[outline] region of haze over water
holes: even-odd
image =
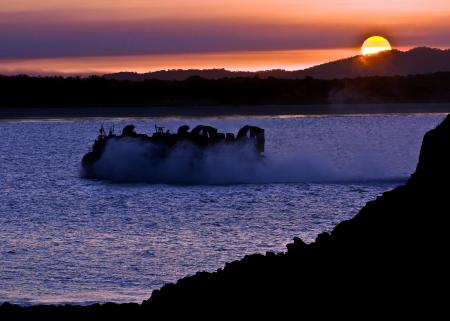
[[[405,181],[415,168],[423,134],[444,119],[442,115],[379,115],[375,116],[308,117],[288,117],[110,120],[6,121],[0,125],[0,239],[0,300],[24,304],[48,302],[138,302],[149,297],[151,290],[200,270],[214,271],[225,263],[255,252],[283,251],[286,244],[296,235],[309,242],[320,232],[332,229],[338,222],[352,217],[367,201]],[[236,131],[245,124],[257,125],[266,129],[266,157],[256,176],[238,169],[251,169],[253,165],[220,160],[209,168],[214,175],[196,184],[156,184],[137,182],[129,184],[81,179],[79,171],[81,158],[93,142],[102,123],[120,128],[129,123],[135,124],[138,132],[151,132],[155,123],[175,131],[180,124],[210,124],[224,131]]]

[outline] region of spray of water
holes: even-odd
[[[203,151],[189,143],[178,144],[167,156],[161,159],[157,156],[158,147],[150,143],[139,142],[132,139],[122,139],[109,141],[100,160],[95,163],[94,168],[95,177],[117,182],[138,182],[180,184],[225,184],[248,183],[287,183],[326,182],[347,182],[399,180],[405,179],[390,171],[385,164],[373,162],[369,156],[362,154],[354,158],[349,162],[340,162],[312,150],[305,149],[274,154],[269,153],[262,159],[254,153],[252,146],[246,145],[222,145]]]

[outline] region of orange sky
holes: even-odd
[[[358,48],[365,37],[375,34],[386,36],[394,47],[433,46],[450,48],[450,0],[379,0],[375,1],[359,0],[318,0],[314,1],[294,0],[231,0],[216,2],[209,0],[76,0],[0,0],[0,73],[31,72],[79,73],[127,70],[142,71],[171,68],[199,68],[222,67],[229,69],[253,70],[263,68],[296,69],[358,53]]]
[[[23,59],[10,59],[0,60],[0,68],[6,74],[28,73],[33,74],[102,74],[126,70],[140,72],[140,73],[165,69],[183,69],[190,68],[194,69],[217,68],[223,68],[236,71],[255,71],[275,69],[298,70],[326,61],[344,58],[358,54],[358,50],[350,49],[317,49],[270,51],[247,51],[179,54],[165,54],[118,56],[55,58]]]
[[[114,20],[118,18],[125,20],[148,19],[154,20],[178,18],[187,19],[219,18],[228,19],[251,18],[256,21],[267,20],[272,21],[280,19],[295,20],[306,18],[316,18],[320,20],[327,20],[342,17],[347,20],[349,16],[356,20],[363,15],[365,21],[369,20],[374,21],[381,18],[380,16],[397,17],[401,15],[410,17],[414,15],[419,16],[441,14],[448,10],[450,5],[447,0],[379,0],[375,1],[361,0],[318,0],[314,1],[296,0],[231,0],[216,2],[209,0],[126,0],[39,0],[2,0],[1,12],[13,14],[22,13],[36,13],[55,18],[52,13],[57,12],[59,18],[63,17],[79,21],[99,20]]]

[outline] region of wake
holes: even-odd
[[[104,179],[114,182],[138,182],[172,184],[249,184],[288,183],[348,183],[371,182],[392,182],[403,181],[407,179],[407,175],[389,167],[389,161],[383,162],[375,161],[368,155],[361,153],[348,158],[333,159],[329,156],[304,148],[300,151],[294,150],[279,151],[275,153],[269,153],[262,159],[254,153],[253,146],[247,145],[219,145],[206,151],[202,151],[192,144],[186,143],[176,145],[167,157],[162,160],[152,155],[153,144],[124,139],[122,140],[109,141],[101,158],[94,165],[93,170],[96,178]],[[82,172],[82,176],[86,178],[86,173]]]

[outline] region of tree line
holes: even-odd
[[[0,76],[0,107],[100,107],[137,106],[242,105],[285,105],[308,104],[422,102],[450,102],[450,72],[422,75],[324,80],[311,78],[295,79],[227,78],[212,80],[194,77],[181,81],[172,81],[152,79],[140,82],[107,79],[99,76],[85,77],[56,77]]]

